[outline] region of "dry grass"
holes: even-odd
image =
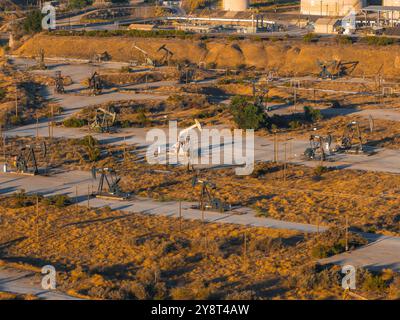
[[[113,60],[120,61],[128,61],[134,59],[141,60],[140,52],[131,49],[132,40],[140,47],[146,48],[151,57],[160,59],[161,54],[156,51],[163,44],[167,44],[168,48],[174,52],[174,60],[179,61],[188,60],[195,63],[202,61],[209,63],[216,63],[218,67],[236,67],[243,64],[277,71],[282,74],[298,74],[307,75],[319,72],[316,63],[317,59],[329,61],[333,59],[345,61],[359,61],[359,64],[355,70],[354,74],[359,75],[374,76],[383,64],[382,72],[384,76],[396,77],[400,66],[398,62],[397,46],[379,47],[363,45],[307,44],[288,40],[279,42],[242,40],[237,41],[211,40],[206,42],[197,40],[190,41],[183,39],[148,39],[140,38],[136,39],[120,37],[90,37],[90,41],[85,37],[37,35],[22,45],[15,53],[24,56],[33,56],[39,48],[46,48],[46,56],[85,58],[91,58],[94,53],[106,51],[110,54]]]
[[[343,242],[344,233],[335,229],[317,237],[310,235],[303,236],[293,231],[268,229],[227,224],[203,223],[199,221],[180,221],[176,218],[112,211],[107,208],[92,210],[77,206],[55,206],[40,198],[38,216],[35,212],[35,197],[20,195],[0,198],[0,216],[2,223],[0,238],[2,258],[6,261],[39,267],[45,264],[52,264],[57,269],[58,289],[77,296],[100,299],[211,299],[341,299],[343,291],[340,286],[340,268],[330,266],[320,267],[315,262],[315,248],[322,246],[339,249]],[[386,279],[379,293],[389,298],[398,293],[398,275],[391,271],[391,277]],[[374,297],[376,288],[372,284],[368,287],[360,289],[361,293]],[[364,241],[350,233],[350,245],[356,247]],[[368,276],[368,272],[362,271],[362,280]],[[244,244],[246,238],[246,251]]]
[[[400,178],[397,174],[351,170],[326,170],[321,174],[312,168],[288,164],[286,171],[286,181],[282,164],[265,163],[257,164],[251,176],[237,176],[232,169],[206,170],[200,171],[200,176],[217,184],[216,196],[233,205],[253,207],[259,215],[284,220],[331,226],[343,225],[347,213],[351,225],[366,231],[400,235],[399,222],[399,188]],[[193,188],[191,184],[194,173],[180,167],[166,167],[162,165],[149,165],[140,161],[141,152],[134,146],[126,146],[125,156],[122,146],[97,145],[96,149],[102,150],[99,159],[94,163],[96,167],[111,167],[117,170],[122,178],[121,185],[127,191],[135,194],[160,200],[179,199],[197,202],[199,195],[198,187]],[[87,149],[81,144],[79,139],[74,140],[54,139],[48,145],[50,157],[49,164],[53,167],[84,170],[90,170],[93,164],[89,159]],[[13,149],[18,144],[26,144],[30,138],[10,139],[8,147]],[[38,157],[42,168],[48,164]]]

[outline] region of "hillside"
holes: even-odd
[[[38,35],[29,40],[13,53],[28,57],[36,55],[39,48],[46,48],[46,55],[50,57],[70,57],[88,59],[96,53],[107,51],[115,61],[128,61],[134,59],[140,60],[142,57],[139,51],[131,48],[133,43],[149,52],[150,56],[154,58],[160,58],[162,53],[157,53],[157,49],[164,44],[175,53],[173,59],[178,61],[189,60],[195,63],[202,61],[209,63],[214,63],[219,67],[237,67],[243,65],[275,70],[284,75],[307,75],[318,71],[316,60],[330,60],[334,59],[346,61],[360,61],[354,74],[370,76],[375,75],[382,66],[382,71],[385,76],[396,77],[400,69],[400,53],[398,45],[383,47],[364,44],[328,44],[295,42],[290,40],[278,41],[261,41],[241,40],[210,40],[204,41],[192,39],[170,39],[154,38],[150,40],[146,38],[63,36]]]

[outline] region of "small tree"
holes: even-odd
[[[260,128],[265,127],[267,122],[267,118],[262,106],[256,105],[251,103],[244,97],[237,96],[232,99],[230,106],[230,110],[233,116],[235,122],[239,128],[244,129],[254,129],[256,130]]]
[[[314,123],[322,119],[322,115],[319,109],[313,109],[313,108],[309,106],[305,106],[304,109],[304,117],[306,121]]]
[[[86,136],[81,140],[81,145],[85,147],[89,161],[94,162],[98,160],[100,156],[100,150],[98,147],[98,141],[90,135]]]
[[[42,28],[41,24],[43,16],[41,12],[39,10],[35,10],[30,12],[29,12],[26,17],[23,21],[23,26],[22,26],[25,33],[27,33],[31,34],[41,32]]]

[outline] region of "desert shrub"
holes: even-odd
[[[191,38],[190,34],[184,31],[178,30],[154,30],[150,31],[136,30],[97,30],[75,31],[71,31],[60,30],[56,31],[52,31],[51,34],[55,36],[77,36],[100,37],[108,37],[125,36],[129,37],[152,38],[176,37],[181,38]]]
[[[290,121],[289,124],[290,129],[292,129],[292,130],[300,128],[302,126],[301,122],[297,120],[292,120],[294,121]]]
[[[363,290],[367,291],[376,292],[382,292],[384,291],[386,286],[385,282],[381,276],[379,275],[374,275],[370,272],[366,272],[362,285]]]
[[[391,299],[400,299],[400,277],[398,274],[393,280],[389,287],[389,296],[387,296]]]
[[[34,10],[29,12],[26,17],[23,21],[22,24],[22,28],[25,33],[29,33],[29,34],[41,32],[42,30],[41,22],[43,17],[42,13],[38,10]]]
[[[12,125],[19,125],[23,124],[23,120],[21,116],[19,115],[11,115],[9,119],[9,123]]]
[[[267,118],[265,113],[262,107],[255,105],[251,103],[244,97],[237,96],[232,99],[230,106],[230,111],[233,116],[235,122],[239,128],[244,129],[254,129],[256,130],[266,126],[267,122]]]
[[[34,204],[33,197],[27,195],[24,189],[21,189],[13,195],[13,197],[15,200],[14,204],[10,207],[19,208],[31,206]]]
[[[215,69],[217,66],[218,65],[214,62],[209,62],[209,64],[208,62],[206,66],[207,68],[208,69]]]
[[[320,177],[325,173],[329,171],[329,169],[327,167],[319,165],[320,166],[315,167],[314,170],[314,176],[319,177]]]
[[[71,204],[72,202],[70,198],[66,195],[55,195],[44,198],[44,200],[45,204],[49,205],[53,205],[59,208],[62,208]]]
[[[129,73],[131,72],[131,68],[128,66],[124,66],[120,68],[120,72],[123,73]]]
[[[87,123],[87,121],[83,119],[79,119],[74,117],[72,117],[63,121],[63,125],[66,127],[75,128],[79,128],[85,126]]]
[[[365,38],[367,39],[366,40],[367,44],[372,45],[384,46],[393,44],[394,42],[395,41],[391,38],[389,38],[381,36],[370,36]]]
[[[337,36],[336,36],[335,40],[337,44],[352,44],[352,38],[348,36],[339,35]]]
[[[318,239],[318,243],[312,247],[311,252],[311,256],[318,259],[325,258],[344,252],[346,248],[345,245],[345,229],[331,228],[321,234]],[[358,247],[367,243],[367,240],[355,233],[349,231],[348,236],[348,244],[350,251]]]
[[[303,36],[303,41],[307,43],[313,42],[317,42],[318,40],[318,36],[316,34],[312,33],[309,33]]]
[[[239,64],[235,67],[239,70],[244,70],[248,67],[247,66],[245,63],[241,63]]]
[[[256,297],[256,292],[255,292],[251,290],[246,290],[244,291],[232,292],[226,296],[226,300],[254,300]]]
[[[138,123],[142,126],[144,127],[149,124],[150,121],[146,115],[146,111],[145,108],[139,108],[137,118]]]
[[[93,162],[98,160],[100,156],[100,150],[98,147],[98,141],[90,135],[88,135],[86,136],[80,140],[80,144],[84,147],[85,147],[89,161]]]
[[[342,277],[341,270],[339,266],[326,267],[322,267],[317,264],[313,264],[309,265],[306,265],[301,268],[298,273],[294,278],[288,280],[288,286],[293,287],[301,288],[307,290],[312,290],[324,288],[330,290],[336,286],[340,285]]]
[[[304,106],[304,117],[306,121],[314,123],[322,119],[322,115],[320,111],[320,110],[312,108],[313,107],[308,106]]]
[[[6,93],[5,89],[1,88],[0,89],[0,101],[4,99],[6,95]]]
[[[93,1],[89,0],[70,0],[69,3],[69,8],[72,9],[80,9],[85,7],[91,5]]]

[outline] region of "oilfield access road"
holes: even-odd
[[[46,62],[48,69],[44,71],[32,71],[37,73],[53,76],[57,70],[61,71],[63,76],[70,76],[74,83],[66,88],[66,94],[54,94],[53,88],[45,87],[43,94],[46,98],[60,105],[63,109],[63,113],[55,117],[54,121],[60,121],[90,105],[100,104],[114,101],[133,100],[139,101],[148,100],[164,100],[168,98],[167,94],[156,93],[151,89],[163,86],[179,86],[176,81],[165,81],[142,84],[125,85],[119,90],[113,89],[105,90],[103,94],[95,96],[88,96],[80,92],[86,88],[81,84],[93,71],[110,68],[119,68],[127,63],[112,62],[94,65],[83,62],[80,63],[62,60]],[[371,156],[342,154],[335,157],[335,162],[325,162],[324,166],[332,166],[345,169],[354,169],[372,171],[381,171],[395,173],[400,173],[400,164],[398,160],[400,156],[400,150],[376,148]],[[53,132],[54,137],[67,138],[78,138],[90,134],[102,143],[119,144],[126,143],[141,146],[148,146],[152,141],[146,141],[146,134],[149,128],[136,128],[122,129],[117,133],[111,135],[95,133],[79,128],[73,128],[55,127]],[[309,145],[309,140],[292,139],[286,142],[286,152],[282,141],[278,152],[278,159],[283,160],[285,156],[288,162],[310,166],[315,166],[320,163],[312,161],[303,161],[302,156],[304,151]],[[368,110],[348,109],[330,109],[322,109],[323,114],[333,114],[358,115],[366,117],[372,116],[378,119],[389,119],[395,121],[400,121],[400,111],[392,109],[372,109]],[[38,126],[34,123],[14,128],[3,133],[8,136],[48,136],[48,121],[45,119],[40,122]],[[268,138],[255,136],[254,155],[255,161],[272,161],[274,156],[274,141]],[[11,62],[22,71],[35,63],[33,59],[17,58],[11,58]],[[273,114],[288,114],[289,105],[274,109]],[[223,144],[212,147],[212,153],[223,153]],[[143,89],[147,90],[136,93],[129,90]],[[361,78],[357,81],[366,81]]]

